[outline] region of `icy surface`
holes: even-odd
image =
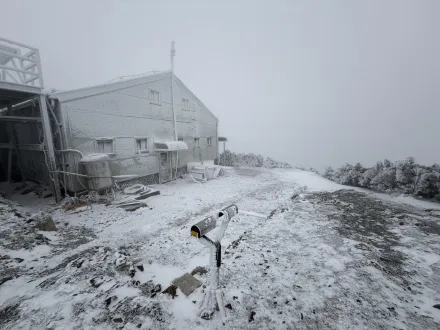
[[[440,302],[440,211],[431,205],[412,199],[400,199],[341,186],[311,173],[298,170],[239,169],[228,169],[229,175],[200,185],[186,180],[179,180],[155,187],[161,190],[161,195],[147,199],[148,207],[129,212],[112,206],[93,205],[91,209],[73,214],[65,214],[62,209],[50,208],[46,204],[42,209],[51,214],[58,228],[57,232],[43,233],[33,228],[33,222],[27,223],[37,205],[35,199],[14,195],[12,205],[0,202],[0,278],[10,278],[0,285],[0,327],[8,329],[112,329],[224,329],[435,329],[440,327],[440,310],[432,307]],[[217,314],[210,322],[200,318],[197,314],[207,288],[199,287],[188,298],[177,289],[177,297],[161,293],[177,278],[209,263],[209,251],[190,234],[190,226],[230,203],[237,204],[241,212],[230,221],[222,245],[221,283],[228,317],[225,326]],[[195,274],[205,286],[209,281],[209,274]],[[21,206],[13,201],[20,199]]]

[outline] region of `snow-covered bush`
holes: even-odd
[[[252,153],[244,154],[246,153],[240,153],[236,154],[228,150],[227,150],[220,155],[220,165],[229,166],[237,166],[254,167],[277,168],[293,168],[290,164],[283,162],[276,161],[269,157],[265,158],[261,155],[256,155]]]
[[[354,166],[347,164],[336,170],[331,167],[327,168],[323,175],[326,178],[345,185],[365,187],[374,190],[400,194],[409,194],[426,198],[432,198],[440,201],[440,165],[436,164],[429,167],[417,164],[412,156],[402,161],[398,161],[394,163],[386,159],[382,162],[380,161],[370,168],[363,168],[359,162]]]

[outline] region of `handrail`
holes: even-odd
[[[41,66],[41,62],[38,49],[24,44],[0,37],[0,82],[12,83],[17,85],[37,87],[41,89],[44,87]]]

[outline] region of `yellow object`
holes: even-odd
[[[191,231],[191,235],[197,238],[198,238],[199,234],[198,236],[198,232],[194,231]]]

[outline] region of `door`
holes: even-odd
[[[159,175],[160,183],[164,183],[172,180],[171,163],[170,154],[167,152],[160,152],[159,155],[160,172]]]

